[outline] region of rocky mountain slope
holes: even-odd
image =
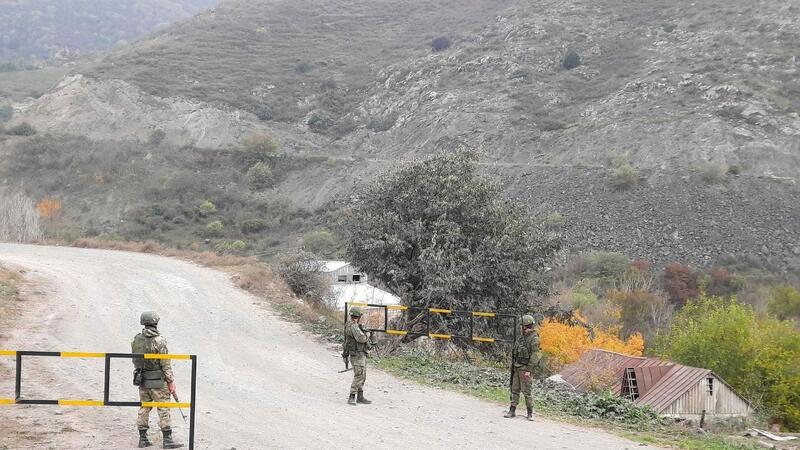
[[[121,41],[133,41],[156,29],[165,27],[177,20],[184,19],[214,4],[217,0],[113,0],[14,0],[0,2],[0,23],[4,24],[0,32],[0,61],[28,60],[35,58],[65,57],[82,53],[108,49]]]
[[[158,130],[171,145],[229,148],[254,131],[275,135],[284,153],[301,161],[281,176],[273,192],[310,211],[342,208],[353,185],[396,162],[444,148],[467,146],[484,149],[486,170],[503,179],[512,194],[544,215],[557,212],[566,218],[564,230],[574,248],[616,250],[662,262],[674,259],[707,266],[730,255],[783,267],[800,267],[800,186],[800,63],[795,43],[800,42],[800,4],[780,1],[681,2],[602,0],[487,0],[424,2],[337,0],[315,1],[227,0],[217,8],[134,45],[107,53],[42,98],[17,105],[16,122],[27,120],[42,130],[80,134],[99,140],[136,139],[145,147]],[[619,161],[629,161],[638,173],[628,191],[614,188],[611,182]],[[449,37],[451,47],[432,52],[429,42],[437,36]],[[578,53],[581,64],[569,70],[561,62],[569,50]]]

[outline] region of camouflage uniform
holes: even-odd
[[[170,359],[134,359],[134,364],[137,369],[143,369],[143,379],[139,389],[140,402],[169,402],[171,396],[168,385],[175,382]],[[132,353],[161,354],[168,354],[166,339],[160,335],[156,327],[147,326],[135,338],[132,344]],[[158,408],[159,426],[161,430],[171,430],[171,420],[169,408]],[[149,426],[149,416],[152,408],[141,407],[138,413],[137,426],[139,430],[147,430]]]
[[[353,366],[354,375],[350,390],[351,396],[356,394],[363,393],[363,388],[366,378],[366,361],[368,353],[368,338],[358,323],[350,321],[347,326],[345,337],[345,351],[349,353],[350,364]]]
[[[527,408],[530,410],[533,406],[532,395],[532,384],[534,367],[538,361],[539,341],[538,335],[534,330],[528,334],[519,336],[514,346],[514,361],[511,391],[512,391],[511,402],[511,407],[516,407],[519,402],[520,392],[524,395]],[[527,378],[523,375],[527,372],[531,375]]]

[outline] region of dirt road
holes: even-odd
[[[472,448],[605,449],[646,448],[603,432],[539,419],[534,423],[502,418],[503,407],[458,394],[416,385],[373,370],[368,373],[367,394],[375,404],[353,407],[345,404],[351,373],[338,374],[342,363],[335,350],[315,342],[295,325],[280,321],[261,301],[235,288],[225,274],[177,260],[142,254],[97,250],[0,244],[0,263],[29,270],[27,276],[37,282],[40,293],[24,304],[24,310],[17,318],[0,318],[0,348],[22,350],[128,352],[131,339],[139,331],[138,318],[141,310],[157,310],[172,353],[197,353],[199,361],[197,449],[327,448]],[[137,436],[134,425],[136,409],[50,406],[0,406],[0,448],[115,449],[134,448]],[[102,399],[102,361],[35,357],[23,370],[23,397]],[[136,400],[136,390],[130,384],[132,368],[128,360],[112,366],[112,400]],[[0,356],[0,398],[13,396],[12,359]],[[176,362],[179,390],[188,399],[188,365]],[[187,430],[176,410],[172,413],[177,435],[185,442]]]

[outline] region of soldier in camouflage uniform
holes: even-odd
[[[170,359],[148,359],[134,358],[133,363],[137,372],[134,385],[138,381],[140,402],[169,402],[171,393],[177,391]],[[132,353],[143,354],[169,354],[165,338],[161,336],[157,328],[159,317],[156,312],[144,312],[141,316],[140,323],[145,326],[141,333],[136,336],[132,343]],[[163,435],[163,448],[180,448],[184,445],[174,442],[172,436],[170,412],[169,408],[158,408],[159,425]],[[139,432],[139,448],[148,447],[152,445],[148,439],[149,419],[151,408],[141,407],[138,414],[137,425]]]
[[[344,353],[349,356],[350,363],[353,367],[354,375],[347,404],[354,405],[358,403],[367,404],[372,403],[364,397],[363,388],[366,378],[366,360],[368,355],[368,351],[371,343],[367,336],[363,327],[359,322],[363,314],[360,308],[354,307],[349,310],[350,319],[345,330]]]
[[[533,409],[532,390],[533,372],[534,366],[538,363],[539,353],[539,339],[534,327],[535,322],[533,317],[529,315],[522,316],[522,333],[514,344],[512,369],[511,404],[509,410],[503,417],[510,418],[516,417],[516,407],[519,401],[520,393],[524,395],[527,408],[527,419],[533,421]]]

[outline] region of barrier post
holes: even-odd
[[[22,355],[19,351],[16,354],[15,390],[15,401],[19,401],[21,392],[21,381],[22,359]]]
[[[197,355],[191,355],[191,394],[190,399],[191,403],[190,410],[189,439],[189,450],[194,450],[195,418],[196,420],[196,375]]]

